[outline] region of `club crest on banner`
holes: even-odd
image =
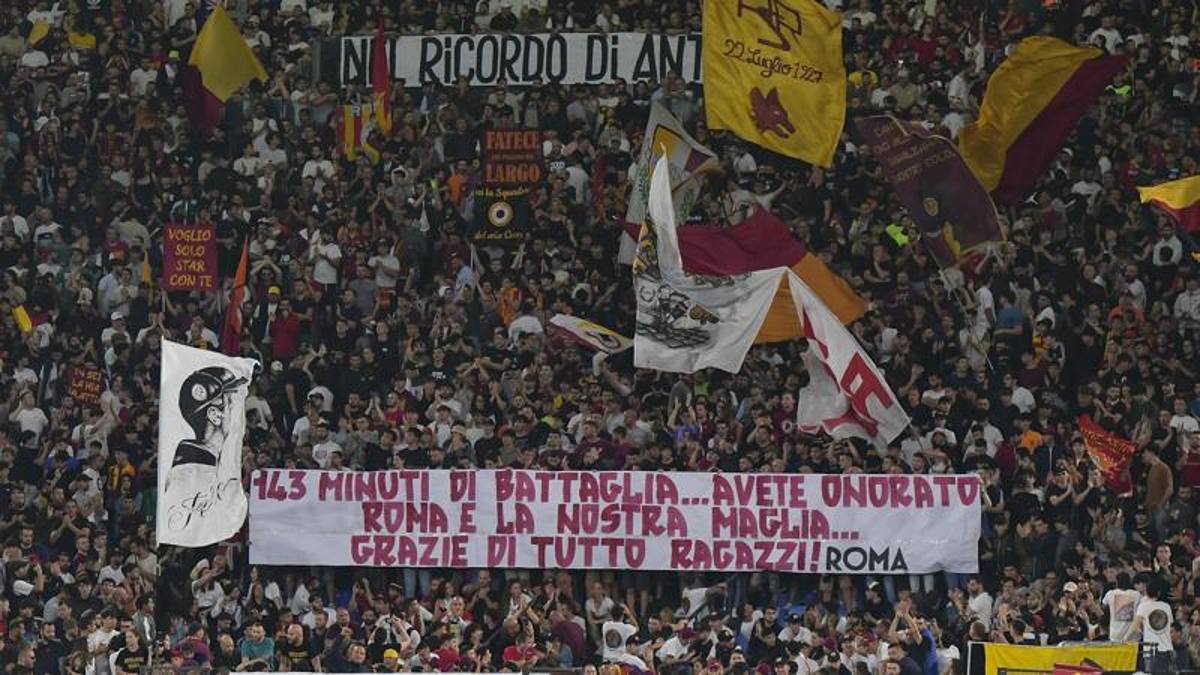
[[[767,23],[776,36],[776,41],[772,42],[766,38],[759,38],[758,42],[766,46],[786,51],[792,51],[791,43],[784,34],[786,30],[795,40],[802,36],[802,18],[799,12],[779,0],[763,0],[762,4],[751,3],[746,0],[738,0],[738,16],[742,17],[744,13],[750,13],[756,15]]]
[[[710,129],[726,129],[751,142],[778,153],[823,166],[831,166],[845,119],[846,76],[842,48],[842,16],[814,0],[705,0],[702,10],[703,28],[702,63],[705,92],[706,121]]]

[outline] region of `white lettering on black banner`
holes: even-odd
[[[700,34],[669,35],[637,33],[570,33],[565,34],[485,35],[450,34],[427,36],[402,36],[389,38],[386,50],[394,80],[403,80],[410,85],[433,83],[453,84],[460,78],[466,78],[471,86],[493,86],[502,81],[515,86],[554,82],[569,84],[600,84],[622,79],[627,81],[660,80],[667,72],[674,72],[690,82],[701,80]],[[369,84],[374,37],[342,37],[338,79],[343,84]]]

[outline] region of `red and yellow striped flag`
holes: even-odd
[[[376,127],[384,137],[390,137],[392,130],[392,119],[390,97],[391,69],[388,62],[386,48],[386,38],[383,31],[382,23],[380,23],[376,32],[373,49],[372,64],[372,82],[374,113]]]
[[[379,152],[367,142],[370,131],[374,126],[371,121],[373,107],[369,104],[350,104],[338,106],[335,115],[338,154],[351,161],[355,160],[360,150],[374,162],[379,161]]]
[[[236,355],[240,353],[240,341],[243,327],[242,306],[246,298],[246,290],[248,270],[248,248],[249,236],[244,241],[235,277],[229,305],[220,341],[221,352],[227,355]]]
[[[1150,187],[1138,187],[1140,202],[1152,204],[1170,216],[1183,231],[1190,233],[1200,232],[1200,174]]]
[[[1023,201],[1054,160],[1076,123],[1103,92],[1108,83],[1126,65],[1125,57],[1109,56],[1097,48],[1079,48],[1051,36],[1035,36],[1023,40],[989,79],[979,117],[976,122],[963,128],[959,140],[959,150],[972,171],[997,202],[1011,205]]]

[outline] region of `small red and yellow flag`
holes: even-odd
[[[1138,187],[1140,202],[1151,204],[1170,216],[1181,229],[1189,233],[1200,232],[1200,174],[1150,187]]]
[[[372,59],[372,83],[374,114],[376,127],[384,137],[390,137],[392,132],[392,120],[390,96],[391,72],[387,57],[386,40],[381,23],[377,28],[374,41]]]
[[[1125,494],[1131,491],[1133,486],[1129,472],[1129,465],[1137,449],[1136,443],[1111,433],[1092,420],[1089,415],[1081,415],[1078,421],[1085,448],[1104,476],[1107,488],[1119,494]]]
[[[338,154],[352,161],[356,159],[360,150],[374,162],[379,160],[379,152],[367,142],[374,124],[372,120],[374,107],[370,104],[351,104],[339,106],[336,111],[335,126],[337,134],[337,146]]]
[[[248,250],[249,236],[244,241],[235,276],[228,309],[220,339],[221,352],[227,355],[235,355],[240,353],[240,341],[243,327],[242,306],[247,296]]]

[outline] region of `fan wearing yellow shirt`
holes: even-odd
[[[864,105],[868,102],[872,91],[879,86],[879,76],[868,67],[868,62],[866,54],[858,54],[855,58],[855,70],[848,75],[847,101],[857,98]]]

